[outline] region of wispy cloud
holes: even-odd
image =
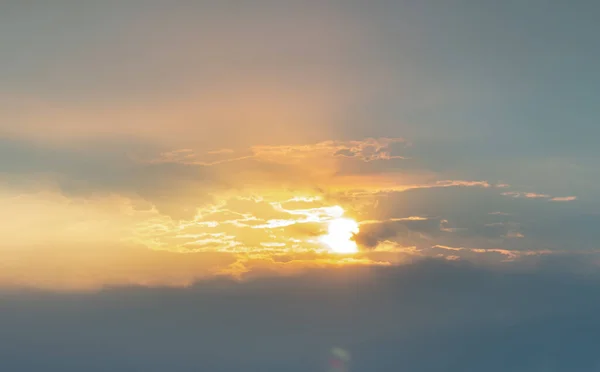
[[[516,198],[525,198],[532,199],[541,198],[546,199],[551,198],[551,196],[547,194],[542,194],[531,192],[520,192],[512,191],[510,192],[503,192],[502,195],[509,196]]]
[[[554,197],[549,200],[554,201],[563,202],[566,201],[573,201],[577,199],[577,197],[575,196],[568,196],[564,197]]]
[[[573,201],[577,199],[577,196],[555,197],[547,194],[543,194],[531,192],[520,192],[513,191],[509,192],[505,192],[501,194],[507,196],[517,198],[540,199],[546,199],[550,201],[556,201],[560,202]]]
[[[401,138],[367,138],[363,140],[347,141],[326,141],[311,145],[260,146],[256,146],[252,148],[253,153],[259,157],[276,161],[280,160],[291,159],[313,158],[317,156],[338,156],[354,158],[367,162],[378,160],[403,159],[405,157],[393,153],[392,145],[397,144],[406,144],[405,140]]]
[[[343,157],[352,158],[366,162],[378,160],[406,159],[403,155],[395,154],[393,146],[397,144],[405,146],[407,142],[401,138],[367,138],[362,140],[344,141],[338,141],[330,140],[312,144],[290,145],[259,145],[238,151],[231,149],[220,149],[200,153],[191,149],[180,149],[164,152],[156,159],[150,161],[157,163],[168,162],[188,164],[213,165],[225,162],[253,158],[281,163],[295,163],[317,158],[323,159],[328,158]],[[214,160],[214,156],[228,156],[227,158]],[[243,153],[244,155],[235,154]]]

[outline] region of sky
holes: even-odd
[[[173,1],[143,0],[82,2],[59,0],[0,3],[0,323],[7,332],[0,336],[0,364],[13,371],[134,370],[294,371],[323,370],[330,348],[345,347],[352,355],[353,370],[463,370],[467,369],[586,370],[600,366],[592,348],[600,303],[592,297],[599,290],[600,152],[597,146],[600,90],[598,4],[593,1],[384,0],[360,1]]]

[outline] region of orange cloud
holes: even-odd
[[[0,287],[29,287],[56,290],[94,290],[109,286],[141,285],[146,286],[188,286],[200,279],[215,275],[222,268],[236,261],[236,257],[231,254],[216,252],[185,254],[150,250],[142,246],[123,245],[113,242],[109,245],[46,245],[13,252],[3,251],[3,262],[0,274]]]
[[[506,196],[510,196],[516,198],[528,198],[532,199],[539,198],[549,198],[552,196],[545,194],[541,194],[530,192],[516,192],[512,191],[514,192],[503,192],[502,195]]]
[[[566,201],[573,201],[577,199],[577,197],[575,196],[568,196],[564,197],[554,197],[551,199],[549,200],[553,201],[557,201],[561,202]]]
[[[342,257],[338,255],[326,254],[322,253],[320,254],[312,254],[308,256],[296,255],[277,256],[267,255],[260,257],[256,256],[252,258],[243,257],[239,257],[238,261],[221,270],[219,274],[233,276],[240,279],[259,276],[270,275],[293,275],[308,270],[326,268],[338,268],[348,266],[389,266],[390,262],[383,262],[370,259],[366,257]]]

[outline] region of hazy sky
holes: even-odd
[[[92,358],[109,343],[112,357],[93,368],[137,371],[156,355],[156,370],[186,371],[201,367],[202,358],[190,358],[188,333],[178,339],[179,324],[161,323],[167,317],[193,323],[218,314],[226,324],[210,330],[208,354],[223,353],[230,338],[236,339],[230,351],[245,361],[239,332],[258,332],[233,310],[229,318],[221,312],[243,303],[248,319],[271,329],[255,347],[276,347],[280,336],[321,347],[328,342],[347,342],[350,337],[303,333],[340,314],[339,328],[363,333],[363,368],[379,343],[407,342],[406,336],[382,325],[396,322],[393,312],[403,313],[400,325],[416,324],[419,354],[436,347],[430,333],[432,318],[452,337],[472,312],[469,303],[497,284],[504,309],[519,304],[512,314],[534,345],[546,322],[577,318],[569,310],[532,321],[551,299],[525,296],[530,280],[534,291],[567,281],[575,304],[600,285],[594,273],[600,259],[600,188],[599,111],[600,91],[598,3],[594,1],[491,0],[251,1],[14,1],[0,3],[0,282],[8,307],[0,310],[0,320],[23,332],[14,343],[0,337],[0,355],[10,355],[11,370],[39,370],[22,350],[43,350],[49,342],[68,348],[80,342],[78,334],[53,341],[37,334],[62,322],[73,333],[79,325],[68,315],[81,310],[81,324],[91,329],[80,352]],[[128,320],[163,297],[162,309],[124,331],[132,343],[144,341],[145,322],[177,339],[155,342],[147,349],[132,348],[131,365],[124,359],[127,352],[109,340],[121,336],[98,325]],[[283,343],[285,353],[266,364],[267,354],[247,361],[258,370],[316,368],[317,362]],[[93,369],[88,359],[65,361],[70,357],[47,349],[36,361],[55,370]],[[340,303],[309,304],[348,289],[347,285],[358,286],[356,296],[369,303],[347,315]],[[487,324],[481,338],[503,330],[490,303],[466,327],[472,331],[478,321]],[[434,371],[435,365],[418,366],[418,358],[399,365],[390,350],[380,370],[401,366]],[[480,368],[453,358],[474,346],[461,345],[465,350],[446,349],[454,368]],[[268,318],[269,308],[300,318],[305,326],[297,329],[286,316]],[[239,365],[207,357],[213,365],[202,370],[228,370]],[[200,306],[204,297],[210,309],[195,317],[180,308]],[[431,280],[457,284],[447,292],[422,283]],[[436,314],[429,306],[455,306],[456,314]],[[335,283],[313,293],[315,277]],[[578,317],[584,322],[598,305],[588,304]],[[416,301],[413,310],[404,309],[404,295]],[[494,284],[470,287],[471,280],[491,280]],[[357,253],[340,255],[345,243]],[[581,283],[575,272],[591,273]],[[107,318],[94,306],[110,308]],[[182,364],[163,367],[180,356]],[[507,337],[490,348],[512,343]],[[297,315],[296,302],[308,308]],[[396,285],[412,294],[394,293]],[[512,285],[524,293],[509,294]],[[374,285],[372,275],[384,275]],[[371,318],[379,312],[381,324]]]

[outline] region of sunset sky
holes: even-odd
[[[553,305],[541,292],[551,287],[561,293],[586,293],[600,286],[596,272],[600,259],[600,132],[599,5],[593,1],[392,0],[352,1],[176,1],[138,0],[56,1],[5,1],[0,8],[0,288],[13,307],[0,315],[4,327],[36,318],[35,333],[60,321],[77,328],[67,314],[83,313],[81,323],[93,327],[107,305],[115,319],[136,313],[157,298],[168,298],[177,303],[147,321],[155,327],[166,314],[194,325],[192,313],[178,314],[182,307],[206,305],[204,319],[243,306],[247,317],[269,328],[269,303],[277,298],[306,307],[299,317],[319,328],[338,313],[340,330],[354,323],[338,301],[328,307],[327,298],[346,289],[350,281],[367,304],[353,315],[381,313],[381,320],[357,321],[362,344],[392,336],[382,324],[393,324],[394,313],[406,311],[401,327],[420,326],[410,318],[438,305],[469,308],[470,301],[496,290],[504,300],[523,304],[530,289],[540,295],[518,315],[520,320]],[[14,350],[45,348],[46,340],[23,338],[0,351],[18,371],[39,370]],[[272,369],[301,357],[266,333],[264,343],[279,356]],[[88,366],[49,352],[38,361],[62,371]],[[426,314],[420,321],[439,320],[440,327],[469,318],[446,313],[442,316]],[[398,297],[379,309],[397,286],[413,301],[409,312]],[[351,338],[344,331],[319,337],[325,348]],[[143,350],[171,350],[173,359],[188,353],[165,342]],[[229,344],[215,335],[224,329],[210,331],[215,355]],[[481,309],[479,322],[492,322],[499,307]],[[252,327],[251,320],[224,330],[241,345],[235,330]],[[236,356],[256,367],[269,357],[240,356]],[[478,281],[500,283],[494,290],[469,287]],[[191,364],[167,367],[157,363],[156,370],[188,371]],[[297,342],[313,345],[309,336],[294,328]],[[281,329],[292,321],[284,316],[268,329]],[[137,333],[138,322],[128,332],[133,343],[144,338]],[[213,359],[213,371],[234,368]],[[571,272],[590,274],[582,285]],[[75,336],[59,342],[82,345]],[[103,343],[90,336],[90,350]],[[374,364],[377,352],[365,352]],[[110,307],[124,300],[121,310]],[[250,305],[239,296],[252,296]],[[535,324],[529,334],[539,334]]]

